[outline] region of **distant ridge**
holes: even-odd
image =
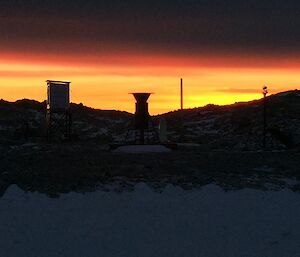
[[[201,144],[210,149],[259,149],[261,145],[262,117],[262,99],[245,102],[240,102],[222,106],[211,104],[204,106],[180,111],[178,110],[159,115],[153,116],[154,123],[158,125],[160,117],[164,117],[167,121],[168,131],[168,139],[177,142],[182,129],[181,125],[183,123],[184,141]],[[276,149],[294,148],[300,146],[300,90],[290,90],[267,96],[267,113],[268,129],[267,142],[269,148]],[[132,120],[133,114],[124,111],[102,110],[87,107],[82,104],[71,103],[71,108],[73,115],[73,128],[80,141],[104,144],[123,140],[127,132],[127,127]],[[0,142],[24,142],[25,134],[27,139],[35,141],[43,137],[45,121],[45,111],[46,103],[27,99],[10,102],[0,99]]]
[[[19,99],[15,101],[9,101],[1,98],[0,101],[0,106],[15,105],[34,108],[39,107],[45,107],[46,105],[46,101],[39,102],[39,101],[32,99],[22,98],[24,99]],[[254,100],[237,102],[230,104],[220,105],[211,103],[206,105],[192,108],[187,108],[183,110],[192,110],[204,108],[210,108],[214,106],[217,107],[224,107],[233,106],[241,104],[249,104],[259,102],[262,100],[260,99],[256,100]],[[300,90],[296,89],[292,90],[290,90],[277,93],[269,95],[267,98],[280,97],[289,96],[300,96]],[[129,112],[118,110],[107,110],[90,107],[83,105],[85,104],[79,103],[71,103],[72,108],[78,108],[78,107],[87,109],[91,110],[95,110],[109,112],[119,112],[131,114]],[[163,114],[155,115],[153,116],[159,116],[164,115],[175,112],[180,111],[180,109],[172,111]]]

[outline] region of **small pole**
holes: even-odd
[[[140,142],[139,143],[143,145],[145,144],[145,140],[144,129],[140,129]]]
[[[183,80],[181,77],[180,82],[180,98],[181,110],[183,110]]]
[[[263,148],[267,147],[266,146],[266,121],[267,123],[266,118],[266,96],[268,92],[267,90],[267,86],[264,86],[263,89],[262,94],[263,92]]]
[[[184,132],[183,115],[183,80],[181,77],[180,82],[180,111],[181,109],[180,114],[180,134],[179,141],[182,142],[183,142],[184,136]]]

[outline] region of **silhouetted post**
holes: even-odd
[[[268,92],[267,90],[267,86],[264,86],[263,89],[262,94],[263,92],[263,148],[267,147],[266,146],[266,96]]]
[[[180,82],[180,98],[181,96],[180,100],[181,106],[181,110],[183,110],[183,80],[181,77]]]
[[[183,80],[181,77],[180,82],[180,134],[179,141],[182,142],[183,142],[184,138],[184,126],[183,122],[184,124],[183,117]]]

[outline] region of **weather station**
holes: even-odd
[[[47,80],[47,100],[46,123],[46,130],[47,140],[50,141],[54,139],[59,139],[57,140],[66,139],[70,139],[71,135],[71,124],[70,97],[70,82],[59,81],[51,80]]]
[[[125,138],[124,142],[121,144],[111,144],[111,148],[118,152],[138,153],[157,152],[169,152],[173,149],[176,148],[176,144],[170,143],[167,139],[167,128],[165,119],[161,119],[159,125],[156,127],[149,113],[149,107],[148,100],[150,96],[155,93],[145,92],[128,93],[134,96],[135,102],[135,111],[132,122],[129,125]]]

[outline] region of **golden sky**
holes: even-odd
[[[42,101],[46,98],[46,79],[71,81],[71,101],[96,108],[134,111],[134,98],[127,93],[134,92],[153,92],[149,102],[150,114],[161,113],[178,109],[180,105],[179,90],[180,78],[184,78],[184,108],[190,108],[202,106],[209,103],[218,104],[228,104],[240,101],[246,101],[261,98],[261,87],[266,84],[269,88],[269,93],[273,93],[297,88],[299,84],[299,75],[300,67],[296,58],[287,59],[282,57],[272,56],[262,58],[242,55],[237,56],[229,55],[205,56],[205,54],[196,56],[161,55],[125,53],[90,56],[84,56],[33,54],[5,53],[0,61],[0,86],[1,98],[10,101],[26,98]]]
[[[150,113],[155,114],[178,109],[180,105],[179,92],[180,77],[184,79],[184,108],[199,107],[209,103],[218,104],[226,104],[260,98],[262,85],[267,85],[270,93],[299,88],[300,72],[300,18],[299,14],[300,2],[293,0],[266,1],[256,0],[243,1],[239,0],[172,0],[172,4],[166,0],[102,0],[58,0],[28,1],[10,0],[0,2],[0,98],[12,101],[23,98],[35,99],[41,101],[46,98],[46,80],[62,80],[71,81],[71,100],[76,103],[81,103],[95,108],[134,111],[134,99],[128,92],[141,92],[146,91],[155,93],[149,100]]]

